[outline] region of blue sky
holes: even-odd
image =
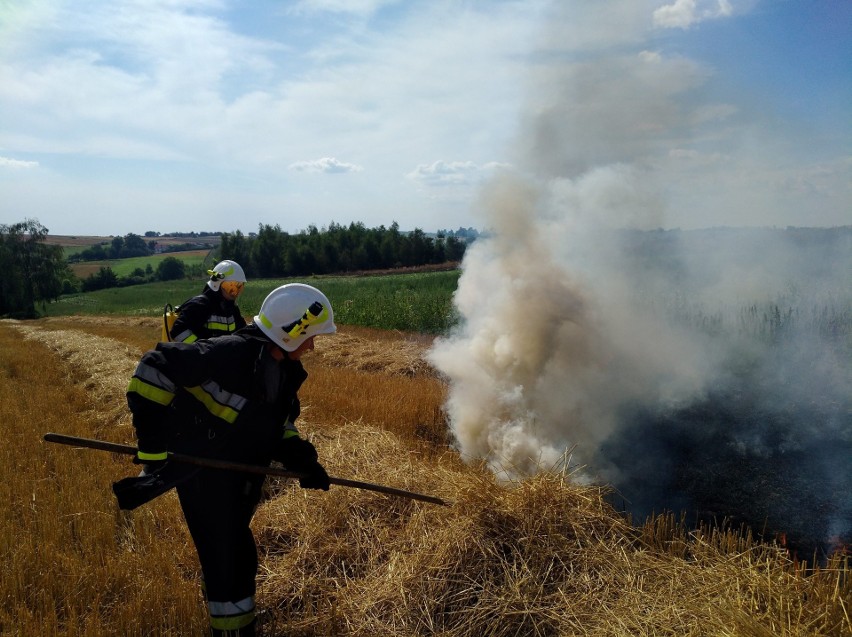
[[[199,230],[255,231],[259,224],[277,224],[290,233],[331,222],[436,229],[489,225],[480,203],[482,187],[509,171],[540,184],[557,181],[594,196],[583,200],[584,211],[615,225],[693,228],[724,226],[830,226],[852,224],[852,3],[847,0],[453,0],[305,0],[292,2],[208,0],[113,0],[106,2],[43,0],[0,0],[0,225],[35,217],[54,234],[101,235]],[[611,216],[607,200],[635,196],[634,214]],[[618,178],[635,183],[626,196]]]

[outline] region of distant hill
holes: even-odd
[[[146,242],[155,241],[159,244],[165,246],[195,243],[210,247],[217,245],[220,241],[220,235],[194,236],[187,234],[179,235],[162,235],[154,237],[142,237]],[[48,235],[45,243],[67,247],[86,247],[103,243],[110,243],[114,236],[56,235]]]

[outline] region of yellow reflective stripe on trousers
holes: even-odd
[[[165,460],[169,457],[167,451],[152,453],[140,451],[137,451],[137,456],[139,460],[146,461],[154,461]]]
[[[237,630],[249,625],[254,620],[255,614],[255,605],[253,597],[249,597],[237,602],[224,602],[208,601],[208,609],[211,628],[222,631]]]
[[[200,386],[189,387],[185,389],[202,403],[211,414],[231,424],[236,420],[248,400],[241,396],[225,391],[216,382],[208,381]]]
[[[299,436],[299,432],[293,423],[288,420],[284,425],[284,431],[282,439],[286,439]]]

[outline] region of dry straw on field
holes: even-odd
[[[433,493],[452,502],[451,508],[437,508],[341,490],[315,500],[294,489],[281,491],[263,505],[256,520],[267,569],[262,588],[264,599],[275,604],[281,623],[296,634],[407,635],[589,635],[828,634],[842,634],[845,618],[841,591],[833,589],[838,572],[825,572],[804,580],[780,549],[753,544],[735,533],[711,532],[689,534],[682,526],[661,524],[633,530],[604,503],[597,489],[572,485],[564,475],[547,474],[512,485],[500,484],[481,470],[461,468],[450,458],[437,462],[406,453],[393,436],[342,432],[320,445],[334,472],[350,469],[390,484],[405,476],[404,488]],[[821,603],[802,598],[821,590]]]
[[[423,343],[413,339],[398,336],[394,338],[386,337],[385,344],[377,346],[376,340],[358,336],[357,329],[350,332],[341,333],[332,338],[324,340],[317,352],[317,356],[325,364],[331,367],[349,367],[362,371],[369,371],[410,377],[419,376],[434,376],[434,371],[423,359],[424,347]]]
[[[328,493],[306,492],[289,483],[271,481],[253,524],[261,554],[258,601],[267,612],[264,635],[438,635],[449,636],[619,635],[852,635],[849,613],[852,590],[845,561],[838,557],[825,568],[806,575],[794,567],[782,548],[758,544],[739,532],[706,529],[691,532],[670,516],[662,516],[641,527],[632,527],[606,504],[600,489],[571,483],[570,476],[552,472],[512,484],[500,483],[482,467],[463,464],[439,439],[441,384],[421,362],[422,342],[344,329],[341,335],[324,339],[306,364],[311,374],[304,391],[305,421],[301,428],[312,437],[331,474],[437,495],[452,504],[445,508],[353,489],[334,488]],[[33,421],[14,435],[29,442],[20,448],[30,461],[3,456],[18,472],[1,469],[5,492],[28,539],[22,545],[28,561],[13,560],[15,584],[1,584],[6,610],[0,612],[0,634],[16,634],[16,613],[26,627],[49,626],[43,634],[130,635],[197,634],[204,611],[197,595],[197,567],[174,498],[167,496],[127,516],[118,515],[108,492],[109,481],[129,474],[128,462],[95,452],[43,448],[33,442],[50,426],[68,433],[125,442],[133,440],[122,398],[127,379],[142,350],[154,342],[157,324],[116,319],[0,323],[3,387],[19,389],[2,395],[4,406],[27,384],[56,383],[75,407],[47,423],[21,395],[19,412]],[[29,511],[29,491],[42,507],[58,507],[50,522]],[[62,573],[34,603],[33,591],[44,585],[54,562],[63,564]],[[55,369],[56,373],[33,374],[27,366]],[[4,520],[3,539],[18,537]],[[71,459],[87,461],[84,475]],[[48,494],[65,492],[63,501]]]

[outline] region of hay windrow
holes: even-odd
[[[93,336],[77,330],[64,330],[42,329],[18,322],[14,324],[24,338],[38,341],[52,349],[66,365],[72,382],[83,385],[93,398],[93,407],[90,414],[93,423],[97,423],[96,431],[103,433],[108,440],[132,440],[131,420],[124,401],[127,384],[139,360],[139,353],[126,346],[123,342],[98,336]],[[113,429],[116,425],[120,427],[121,433],[117,438]]]
[[[415,335],[403,335],[394,331],[390,336],[373,329],[347,326],[340,326],[335,338],[324,338],[313,355],[324,364],[333,367],[348,367],[355,370],[411,377],[420,376],[435,376],[435,370],[425,361],[424,356],[431,343],[431,339]],[[59,329],[95,327],[101,332],[114,328],[126,331],[129,325],[138,327],[140,332],[149,335],[149,346],[153,347],[161,326],[161,318],[141,317],[132,318],[111,316],[91,316],[82,315],[57,318],[47,318],[40,321],[46,326],[61,326]]]

